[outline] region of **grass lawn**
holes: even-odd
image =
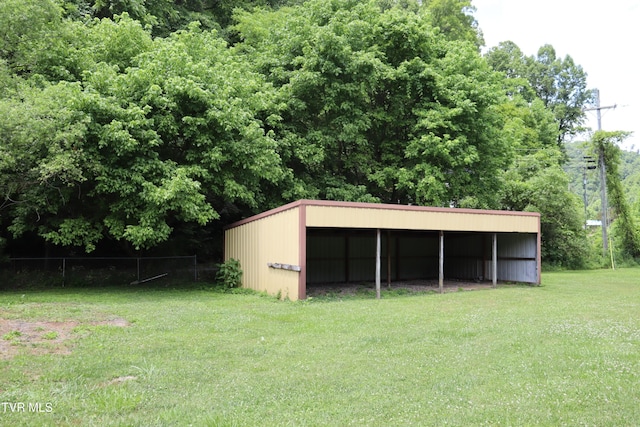
[[[380,301],[367,296],[284,303],[261,295],[222,294],[204,290],[80,289],[0,293],[0,320],[3,326],[0,362],[0,425],[111,426],[281,426],[333,426],[476,425],[623,426],[640,425],[640,269],[545,273],[542,287],[504,286],[491,290],[384,297]]]

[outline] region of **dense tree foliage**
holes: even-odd
[[[569,190],[569,178],[561,167],[566,159],[563,142],[581,131],[584,118],[583,108],[591,101],[592,93],[586,87],[586,73],[568,56],[563,59],[557,58],[553,47],[546,45],[539,49],[537,56],[525,56],[515,43],[506,41],[489,50],[485,56],[488,63],[504,75],[503,85],[509,99],[502,107],[502,112],[506,119],[505,131],[510,139],[510,145],[516,152],[515,161],[506,173],[503,207],[509,209],[541,211],[543,258],[547,263],[577,268],[585,265],[590,257],[584,227],[585,218],[579,196]]]
[[[429,0],[424,2],[428,21],[431,26],[450,40],[456,40],[467,41],[478,47],[484,46],[484,40],[480,29],[476,20],[473,15],[475,8],[472,4],[471,0]]]
[[[203,225],[219,216],[214,207],[238,200],[256,209],[261,201],[261,181],[277,181],[283,175],[273,138],[265,133],[257,115],[269,105],[271,96],[260,75],[253,75],[216,34],[195,28],[151,41],[134,56],[112,55],[112,63],[94,62],[84,70],[82,82],[60,82],[37,87],[24,83],[17,95],[0,101],[0,127],[3,137],[0,168],[4,198],[3,208],[11,219],[8,229],[15,237],[32,230],[55,244],[83,247],[90,252],[103,237],[126,241],[135,248],[151,247],[167,239],[176,223],[195,222]],[[101,22],[89,29],[117,40],[132,34],[131,19]],[[138,26],[139,38],[144,39],[144,30]]]
[[[603,152],[603,157],[602,161],[606,164],[606,182],[608,203],[614,214],[614,228],[621,246],[622,251],[628,256],[635,258],[640,257],[640,237],[622,185],[620,174],[621,149],[617,146],[629,135],[625,132],[612,132],[598,131],[593,135],[592,142],[594,152]]]
[[[4,0],[0,5],[0,242],[33,235],[49,243],[91,252],[108,241],[118,242],[126,251],[151,249],[180,235],[191,240],[187,247],[198,248],[227,222],[303,197],[447,206],[534,210],[542,213],[543,255],[546,262],[575,267],[584,263],[585,236],[580,201],[568,191],[562,143],[581,129],[584,106],[591,100],[584,71],[569,57],[557,58],[552,46],[543,46],[536,56],[526,57],[515,44],[507,41],[481,57],[482,36],[470,0],[242,0]]]
[[[624,151],[618,147],[629,133],[617,131],[613,132],[597,131],[589,141],[567,144],[567,153],[570,160],[564,167],[571,180],[571,189],[583,199],[583,205],[589,219],[602,219],[600,174],[598,169],[590,169],[600,165],[599,154],[601,146],[605,155],[609,223],[613,226],[609,235],[615,254],[623,261],[638,257],[637,252],[640,230],[638,222],[640,218],[640,205],[638,197],[640,190],[640,152]],[[594,252],[601,254],[602,244],[598,230],[592,230],[595,238]],[[609,258],[604,264],[610,265]]]
[[[295,173],[293,187],[312,197],[335,198],[442,205],[497,206],[496,193],[502,170],[509,160],[509,151],[501,134],[501,118],[496,109],[503,96],[499,78],[480,57],[474,44],[463,41],[451,41],[430,27],[428,14],[414,13],[403,7],[381,8],[376,1],[309,1],[305,6],[268,13],[244,13],[236,27],[243,42],[236,47],[249,53],[257,67],[279,91],[284,107],[278,132],[289,149],[285,160]]]
[[[557,142],[560,147],[563,143],[582,131],[585,118],[584,107],[593,101],[593,92],[587,88],[585,71],[568,55],[563,59],[557,57],[555,50],[551,45],[545,45],[540,48],[535,56],[527,56],[512,42],[503,42],[498,46],[490,49],[486,55],[487,60],[495,70],[504,72],[507,77],[512,80],[511,89],[521,95],[529,102],[536,98],[542,100],[546,108],[553,112],[557,125]]]

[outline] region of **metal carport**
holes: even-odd
[[[306,298],[306,284],[331,281],[340,282],[375,280],[378,290],[381,281],[438,277],[441,291],[444,278],[488,279],[495,283],[500,280],[540,284],[540,217],[539,213],[447,208],[310,200],[300,200],[229,225],[225,231],[225,259],[234,258],[239,260],[243,271],[243,286],[294,300]]]

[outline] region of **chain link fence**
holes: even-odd
[[[177,284],[198,281],[198,268],[196,256],[182,256],[180,257],[80,257],[40,258],[11,258],[0,262],[0,289],[40,286],[52,287],[67,286],[79,286],[83,287],[96,286],[130,285],[134,286],[148,283],[169,284]]]

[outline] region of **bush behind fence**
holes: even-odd
[[[65,286],[101,286],[155,284],[174,284],[197,281],[198,277],[197,256],[183,256],[181,257],[71,257],[49,258],[11,258],[2,262],[0,266],[0,289],[40,286],[56,287]]]

